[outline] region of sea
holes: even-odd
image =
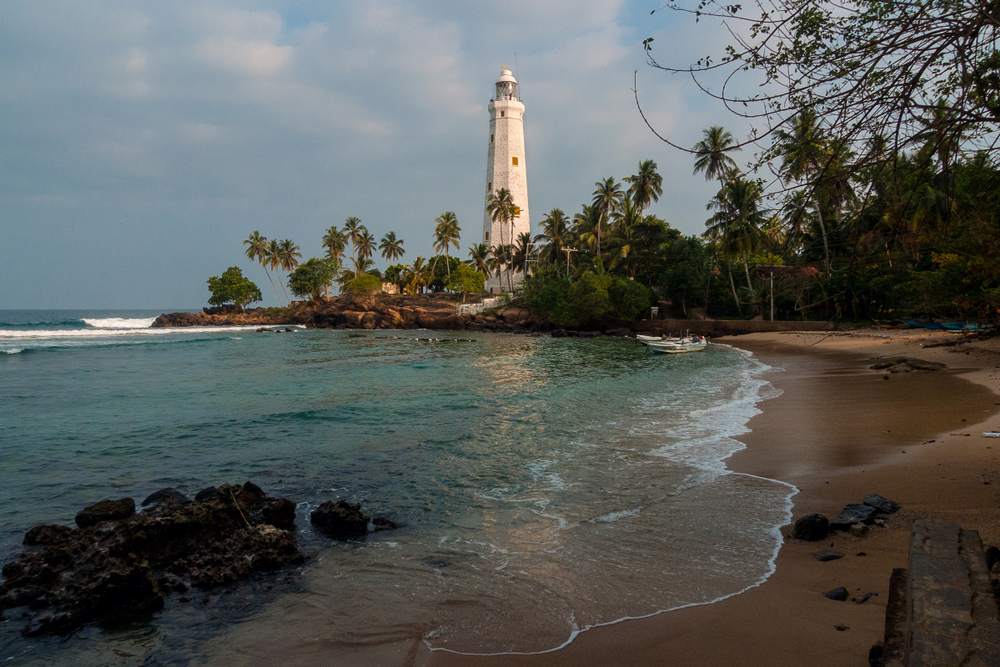
[[[226,663],[219,656],[246,655],[256,643],[292,656],[325,641],[327,665],[357,648],[417,640],[431,650],[475,654],[536,653],[557,650],[590,628],[725,599],[762,583],[770,575],[795,488],[785,483],[733,472],[725,464],[763,402],[779,393],[764,377],[771,369],[747,352],[716,343],[693,355],[654,355],[633,340],[607,337],[584,339],[477,332],[312,330],[260,333],[253,327],[150,328],[159,310],[0,311],[0,563],[17,557],[25,531],[40,522],[72,525],[76,512],[95,501],[129,496],[138,502],[155,490],[172,486],[191,496],[207,486],[252,481],[271,494],[295,500],[300,544],[309,557],[304,565],[227,589],[172,596],[163,611],[113,627],[87,626],[65,637],[22,638],[19,610],[8,610],[0,620],[0,660],[7,664],[181,665]],[[332,541],[312,531],[307,516],[319,503],[340,498],[359,503],[367,514],[388,517],[401,527],[354,542]]]

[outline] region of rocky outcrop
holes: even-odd
[[[132,500],[92,505],[78,515],[79,529],[52,525],[37,526],[28,531],[23,542],[31,548],[3,566],[4,581],[0,586],[0,609],[23,608],[28,622],[23,634],[63,633],[87,622],[131,617],[161,608],[165,595],[193,587],[208,588],[242,579],[257,571],[272,571],[288,563],[303,562],[294,530],[295,504],[284,498],[270,498],[258,487],[249,482],[242,485],[205,489],[196,501],[181,502],[174,494],[161,494],[144,513],[135,514]],[[125,516],[124,506],[130,505],[133,511]]]
[[[135,501],[129,497],[118,500],[104,500],[89,506],[79,512],[74,519],[79,528],[85,528],[106,521],[120,520],[132,516],[135,512]]]
[[[317,530],[328,537],[341,540],[356,539],[363,537],[369,532],[394,529],[398,527],[391,521],[383,517],[370,519],[360,511],[360,504],[351,505],[342,499],[335,501],[327,501],[318,506],[310,515],[310,521]]]

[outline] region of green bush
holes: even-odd
[[[217,276],[207,279],[208,287],[212,294],[208,301],[209,305],[218,306],[232,303],[244,308],[249,303],[262,301],[262,295],[258,287],[251,281],[243,276],[240,267],[233,266],[226,270],[221,277]]]

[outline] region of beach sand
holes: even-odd
[[[869,493],[878,493],[904,506],[884,527],[873,527],[863,537],[840,533],[816,543],[786,540],[776,559],[776,572],[762,585],[723,601],[588,630],[565,649],[541,655],[482,657],[461,656],[412,646],[383,647],[387,661],[425,666],[748,665],[867,666],[868,649],[882,637],[891,569],[906,566],[909,529],[914,519],[933,515],[979,531],[985,544],[1000,544],[1000,440],[984,438],[982,432],[1000,428],[1000,341],[975,342],[952,347],[924,347],[957,340],[956,336],[917,331],[864,330],[846,334],[778,333],[745,335],[719,341],[749,350],[778,370],[767,377],[783,394],[760,405],[763,412],[750,421],[751,432],[740,438],[748,447],[728,460],[730,470],[791,482],[801,490],[793,499],[795,518],[817,511],[832,519],[848,503],[858,503]],[[899,356],[942,362],[949,370],[893,374],[869,369],[877,358]],[[844,585],[853,599],[877,592],[865,603],[827,600],[823,593]],[[820,563],[811,556],[820,549],[835,549],[848,555],[843,559]]]

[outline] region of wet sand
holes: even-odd
[[[859,502],[870,492],[898,501],[905,509],[890,517],[887,527],[874,527],[859,538],[843,533],[814,544],[787,540],[777,556],[775,574],[757,588],[718,603],[685,609],[586,631],[564,650],[536,656],[471,657],[429,652],[420,647],[408,656],[416,666],[726,665],[813,666],[867,665],[868,648],[882,637],[889,578],[893,568],[906,566],[909,528],[914,519],[934,515],[980,531],[985,544],[1000,544],[1000,440],[983,438],[983,431],[1000,429],[1000,397],[996,393],[1000,369],[1000,341],[926,349],[923,345],[956,340],[955,336],[877,330],[845,335],[779,333],[747,335],[722,341],[749,350],[778,370],[768,378],[783,394],[761,405],[763,412],[749,422],[752,432],[740,438],[748,447],[729,459],[730,470],[788,481],[801,490],[793,499],[795,518],[817,511],[833,518],[846,503]],[[868,369],[877,357],[906,356],[945,363],[950,370],[892,374]],[[822,593],[844,585],[854,599],[872,591],[878,595],[861,604],[828,600]],[[820,564],[810,554],[828,547],[848,554],[843,559]]]

